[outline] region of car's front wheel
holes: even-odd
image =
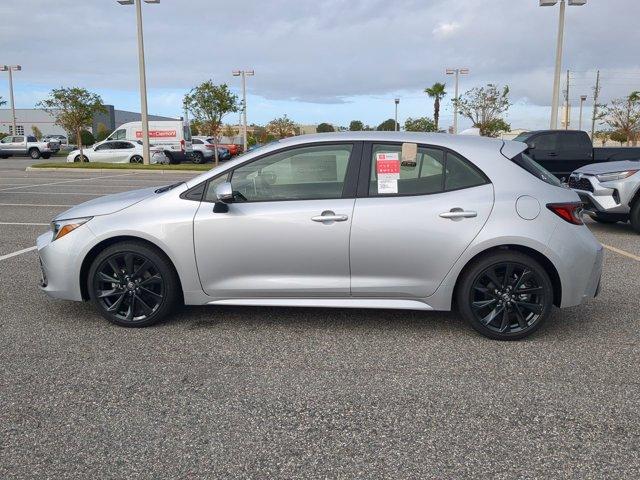
[[[637,199],[631,209],[630,216],[630,222],[634,230],[638,233],[640,233],[640,199]]]
[[[143,157],[139,155],[133,155],[130,159],[130,163],[138,164],[142,164],[143,162]]]
[[[203,153],[199,151],[195,151],[192,155],[192,160],[194,164],[201,164],[205,162],[205,158]]]
[[[169,314],[178,301],[180,288],[177,276],[169,260],[154,248],[138,242],[123,242],[112,245],[101,252],[92,263],[88,276],[88,289],[92,303],[105,318],[115,324],[127,327],[143,327],[156,324]]]
[[[77,163],[88,163],[89,161],[87,157],[83,155],[78,155],[74,158],[74,162]]]
[[[513,251],[500,251],[483,256],[466,269],[457,290],[456,300],[459,311],[465,319],[476,331],[489,338],[501,340],[515,340],[523,338],[535,332],[544,322],[550,314],[553,302],[553,290],[551,280],[543,267],[534,259],[522,253]]]

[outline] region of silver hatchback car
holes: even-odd
[[[37,244],[42,270],[42,289],[52,297],[75,301],[90,300],[102,315],[117,325],[138,327],[156,324],[181,302],[187,304],[450,310],[454,305],[471,326],[487,337],[506,340],[523,338],[538,329],[548,316],[553,305],[570,308],[597,294],[602,268],[602,247],[582,222],[579,197],[523,153],[526,144],[485,138],[417,133],[351,132],[293,137],[266,145],[186,182],[102,197],[65,211],[52,222],[52,231],[39,237]]]

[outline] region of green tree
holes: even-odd
[[[425,117],[413,118],[409,117],[405,122],[404,127],[405,131],[416,132],[436,132],[437,128],[435,122],[429,118]]]
[[[286,114],[281,117],[272,120],[268,123],[266,127],[266,131],[273,136],[278,139],[290,136],[295,135],[296,130],[296,126],[294,122],[290,119],[289,119]]]
[[[593,141],[597,140],[601,142],[601,146],[604,147],[612,132],[611,132],[604,130],[600,130],[595,132],[594,131],[594,136]]]
[[[31,129],[33,134],[38,140],[42,139],[43,135],[41,130],[36,125],[32,125]]]
[[[425,88],[424,92],[430,97],[434,99],[434,112],[433,119],[435,126],[435,130],[433,131],[438,131],[439,125],[440,107],[440,103],[442,99],[446,96],[446,85],[443,83],[435,82],[431,87]]]
[[[107,138],[110,132],[105,124],[101,122],[99,122],[97,126],[96,141],[100,142]]]
[[[485,136],[494,138],[498,137],[500,133],[507,132],[511,131],[511,126],[507,123],[501,118],[497,118],[485,124],[484,132]]]
[[[352,131],[360,131],[364,130],[364,125],[362,121],[356,120],[352,120],[349,125],[349,130]]]
[[[0,106],[5,105],[7,102],[2,98],[4,97],[0,96]]]
[[[395,131],[397,126],[397,131],[401,127],[396,123],[394,119],[390,118],[380,124],[376,129],[376,130],[381,131]]]
[[[70,143],[76,144],[80,147],[81,146],[89,146],[93,145],[96,141],[92,133],[85,129],[81,129],[80,136],[81,142],[77,142],[77,134],[73,133],[70,135],[69,140]]]
[[[183,102],[184,106],[192,115],[201,127],[200,132],[213,137],[216,148],[214,148],[215,164],[217,166],[219,162],[217,145],[219,138],[223,118],[226,114],[238,111],[238,100],[236,95],[231,93],[226,84],[215,85],[212,80],[208,80],[194,88],[185,96]]]
[[[626,133],[620,130],[615,130],[617,131],[612,131],[609,136],[609,137],[612,141],[619,142],[621,145],[626,142],[627,142],[628,145],[628,137]]]
[[[627,97],[612,100],[611,104],[606,110],[605,122],[616,132],[618,132],[617,138],[621,138],[622,134],[626,137],[624,141],[628,147],[630,141],[636,146],[640,129],[640,91],[634,91]],[[611,139],[615,141],[621,141],[614,138],[612,134]]]
[[[501,91],[496,84],[489,84],[484,87],[476,87],[464,93],[459,99],[454,101],[461,115],[468,118],[472,121],[474,127],[480,129],[480,135],[486,136],[495,131],[496,121],[509,109],[510,105],[508,97],[509,93],[509,87],[505,86]]]
[[[324,123],[321,123],[317,126],[316,131],[317,133],[321,133],[334,132],[335,130],[333,126],[331,124],[322,122]]]
[[[76,138],[82,138],[82,130],[92,125],[94,116],[98,113],[104,113],[107,111],[100,96],[81,87],[61,88],[51,90],[48,98],[43,100],[36,105],[48,112],[56,119],[55,123],[63,128],[67,132],[75,134]],[[78,142],[81,157],[83,154],[83,141]]]

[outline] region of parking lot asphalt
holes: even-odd
[[[549,322],[529,340],[505,344],[480,337],[463,324],[455,313],[372,310],[214,307],[185,308],[159,327],[127,330],[107,323],[87,304],[51,300],[37,289],[38,269],[35,251],[7,256],[30,247],[54,215],[75,204],[108,193],[169,183],[192,174],[24,172],[30,161],[14,159],[0,162],[0,376],[0,478],[637,478],[640,467],[640,260],[640,237],[627,225],[588,224],[600,241],[607,246],[601,295],[579,307],[554,312]]]

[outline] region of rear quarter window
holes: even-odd
[[[510,159],[510,160],[528,172],[532,175],[548,184],[555,186],[562,187],[560,180],[535,161],[525,153],[521,153]]]

